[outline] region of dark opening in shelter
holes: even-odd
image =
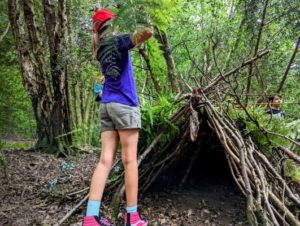
[[[154,182],[152,187],[162,189],[160,188],[172,189],[174,190],[186,187],[197,187],[209,184],[213,186],[225,185],[237,190],[237,186],[233,180],[224,150],[222,145],[207,124],[208,123],[203,122],[200,127],[199,136],[196,142],[189,141],[185,149],[186,150],[181,150],[175,161],[164,169]]]

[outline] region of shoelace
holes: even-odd
[[[100,219],[100,222],[106,226],[111,226],[111,225],[107,219],[103,217]]]

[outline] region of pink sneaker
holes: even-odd
[[[139,213],[140,212],[135,212],[137,213],[125,213],[124,218],[125,226],[147,226],[149,222],[144,219],[142,219]]]
[[[82,226],[112,226],[106,218],[102,217],[100,219],[96,216],[86,216],[83,218],[83,222]]]

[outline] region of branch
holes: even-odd
[[[267,11],[267,8],[269,0],[265,0],[265,4],[264,5],[262,18],[261,23],[259,29],[259,30],[255,47],[254,52],[254,56],[256,55],[258,50],[260,41],[262,37],[262,34],[263,28],[265,24],[265,19]],[[253,73],[253,65],[251,62],[249,69],[249,75],[247,81],[246,93],[249,93],[251,88],[251,81]],[[249,97],[247,95],[245,101],[245,106],[247,106]]]
[[[281,81],[278,90],[277,88],[277,93],[280,93],[281,89],[282,89],[286,79],[289,71],[294,60],[297,52],[298,52],[298,49],[300,45],[300,36],[299,36],[294,50],[291,58],[285,72],[283,77]]]
[[[69,211],[67,213],[62,219],[60,219],[58,223],[53,226],[59,226],[63,224],[78,208],[89,198],[89,194],[88,194],[82,199],[81,199],[79,203],[75,205],[76,206]],[[116,161],[112,167],[112,169],[114,169],[118,163],[120,161]],[[86,188],[78,192],[82,192],[85,191],[89,189],[89,188],[90,187]],[[77,191],[76,193],[78,193]],[[73,194],[75,194],[74,192]]]
[[[2,34],[0,38],[0,42],[2,42],[2,41],[7,34],[9,30],[10,26],[10,25],[9,21],[6,29],[3,34]]]
[[[241,64],[241,65],[222,75],[221,73],[207,86],[203,89],[204,93],[208,92],[211,88],[220,82],[224,78],[226,78],[233,74],[237,72],[242,68],[250,64],[254,61],[255,61],[260,58],[269,53],[269,51],[270,50],[266,49],[260,52],[255,56],[250,59],[249,59]]]
[[[284,147],[280,147],[279,149],[284,152],[287,156],[295,161],[300,164],[300,157],[296,154],[294,153],[290,150]]]
[[[290,211],[276,196],[271,190],[268,191],[270,199],[272,200],[275,206],[283,212],[284,212],[286,217],[291,224],[292,225],[296,226],[300,226],[300,222],[298,221],[297,217],[294,216]]]
[[[270,130],[263,129],[263,133],[264,132],[268,133],[272,135],[278,136],[285,139],[298,146],[299,147],[300,147],[300,143],[299,143],[296,141],[288,137],[281,134],[269,131]]]
[[[88,199],[89,195],[87,195],[73,208],[56,224],[53,226],[59,226],[63,224],[61,223],[64,223],[78,208]]]

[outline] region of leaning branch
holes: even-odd
[[[300,157],[293,152],[287,148],[283,147],[280,147],[280,150],[284,152],[287,156],[295,161],[300,164]]]
[[[294,50],[291,58],[285,72],[283,77],[281,81],[278,90],[277,88],[277,93],[280,93],[281,89],[282,89],[288,74],[292,64],[294,61],[296,54],[298,51],[300,44],[300,36],[299,36]]]
[[[2,41],[7,34],[9,30],[10,26],[10,25],[9,21],[6,29],[3,34],[2,34],[0,38],[0,42],[2,42]]]
[[[204,93],[207,93],[208,91],[222,80],[237,72],[244,67],[250,64],[260,58],[269,53],[269,51],[270,50],[266,49],[259,52],[258,53],[258,54],[252,58],[244,62],[239,66],[226,73],[222,75],[221,73],[207,86],[203,89]]]

